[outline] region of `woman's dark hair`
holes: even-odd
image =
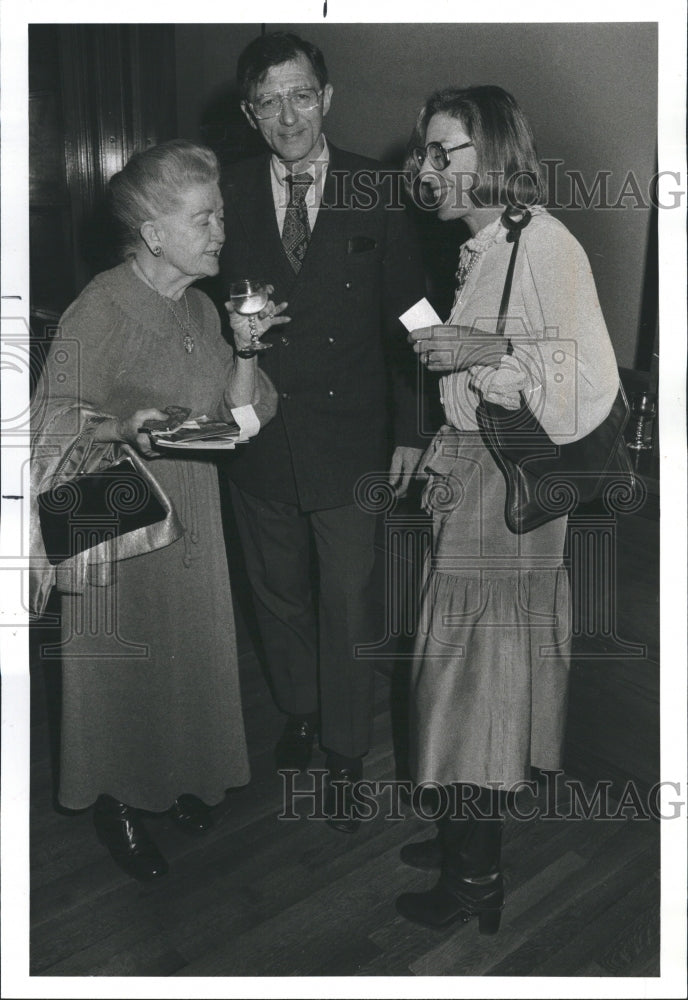
[[[215,154],[209,148],[176,138],[133,154],[121,171],[113,175],[109,183],[112,211],[122,228],[123,256],[133,256],[139,244],[140,236],[139,230],[142,223],[174,210],[178,203],[178,196],[194,184],[219,183],[219,166]]]
[[[302,54],[308,59],[321,89],[328,81],[328,74],[323,55],[319,48],[295,34],[282,32],[274,32],[257,38],[246,47],[239,57],[237,71],[237,78],[241,100],[249,102],[251,93],[251,88],[260,81],[271,67],[296,59]]]
[[[500,87],[488,85],[465,88],[445,88],[432,94],[419,114],[409,148],[425,144],[428,123],[435,114],[442,113],[458,119],[473,142],[477,157],[477,172],[481,182],[472,192],[472,199],[481,206],[518,206],[540,204],[545,201],[545,192],[533,134],[528,121],[514,98]],[[410,155],[405,166],[413,173],[419,173]]]

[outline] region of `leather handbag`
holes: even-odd
[[[506,480],[505,520],[509,529],[516,534],[525,533],[549,521],[570,513],[581,503],[588,503],[603,496],[607,490],[623,487],[631,497],[637,490],[636,478],[623,434],[629,417],[629,406],[621,383],[609,416],[586,437],[569,444],[557,446],[547,435],[521,393],[521,408],[510,410],[482,398],[476,410],[476,419],[483,439]],[[503,337],[520,235],[532,216],[526,211],[517,222],[506,211],[502,219],[509,230],[507,238],[513,245],[500,308],[497,333]],[[507,353],[513,353],[510,343]]]
[[[97,471],[81,472],[77,470],[69,479],[63,479],[37,495],[38,510],[42,537],[49,564],[55,566],[103,542],[164,520],[167,514],[166,508],[154,491],[151,484],[138,470],[130,457],[126,456],[116,462]],[[60,471],[64,467],[68,454],[53,477],[59,479]]]

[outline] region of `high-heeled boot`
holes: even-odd
[[[141,816],[136,810],[106,795],[100,795],[94,807],[93,820],[98,838],[107,848],[116,864],[129,875],[135,879],[145,881],[157,878],[167,873],[169,866],[146,830]]]
[[[467,922],[474,917],[478,917],[480,934],[494,934],[498,931],[504,899],[503,878],[500,869],[503,818],[493,814],[491,805],[478,816],[468,815],[464,824],[451,819],[447,825],[443,842],[441,874],[435,886],[427,892],[402,894],[396,901],[397,910],[408,919],[435,928],[445,927],[457,921]],[[483,799],[483,807],[490,801]]]

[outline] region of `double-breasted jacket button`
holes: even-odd
[[[334,390],[329,390],[328,392],[328,396],[331,398],[332,398],[336,395],[335,394]]]
[[[285,346],[289,345],[290,341],[288,337],[286,336],[282,336],[281,339],[281,343]]]
[[[345,287],[347,290],[351,290],[352,286],[352,282],[350,281],[346,281],[345,283]]]
[[[334,344],[335,342],[335,337],[329,335],[327,339],[329,344]]]
[[[290,394],[287,392],[282,392],[281,394],[281,398],[284,400],[288,400],[290,398]]]

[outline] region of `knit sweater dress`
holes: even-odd
[[[59,801],[73,810],[87,807],[103,792],[136,808],[162,812],[182,793],[193,793],[210,805],[220,802],[227,788],[248,782],[249,774],[238,677],[234,619],[222,528],[217,473],[211,452],[170,450],[149,464],[171,501],[186,531],[168,546],[113,563],[110,586],[87,585],[83,593],[65,593],[62,598],[62,644],[51,652],[62,657],[63,685]],[[126,418],[138,409],[176,404],[191,408],[191,415],[226,418],[233,403],[227,392],[227,380],[233,364],[232,350],[221,336],[219,318],[208,297],[191,287],[187,292],[193,351],[185,351],[180,302],[171,304],[137,277],[129,262],[96,276],[62,317],[59,337],[51,348],[43,378],[49,392],[84,402],[104,413]]]

